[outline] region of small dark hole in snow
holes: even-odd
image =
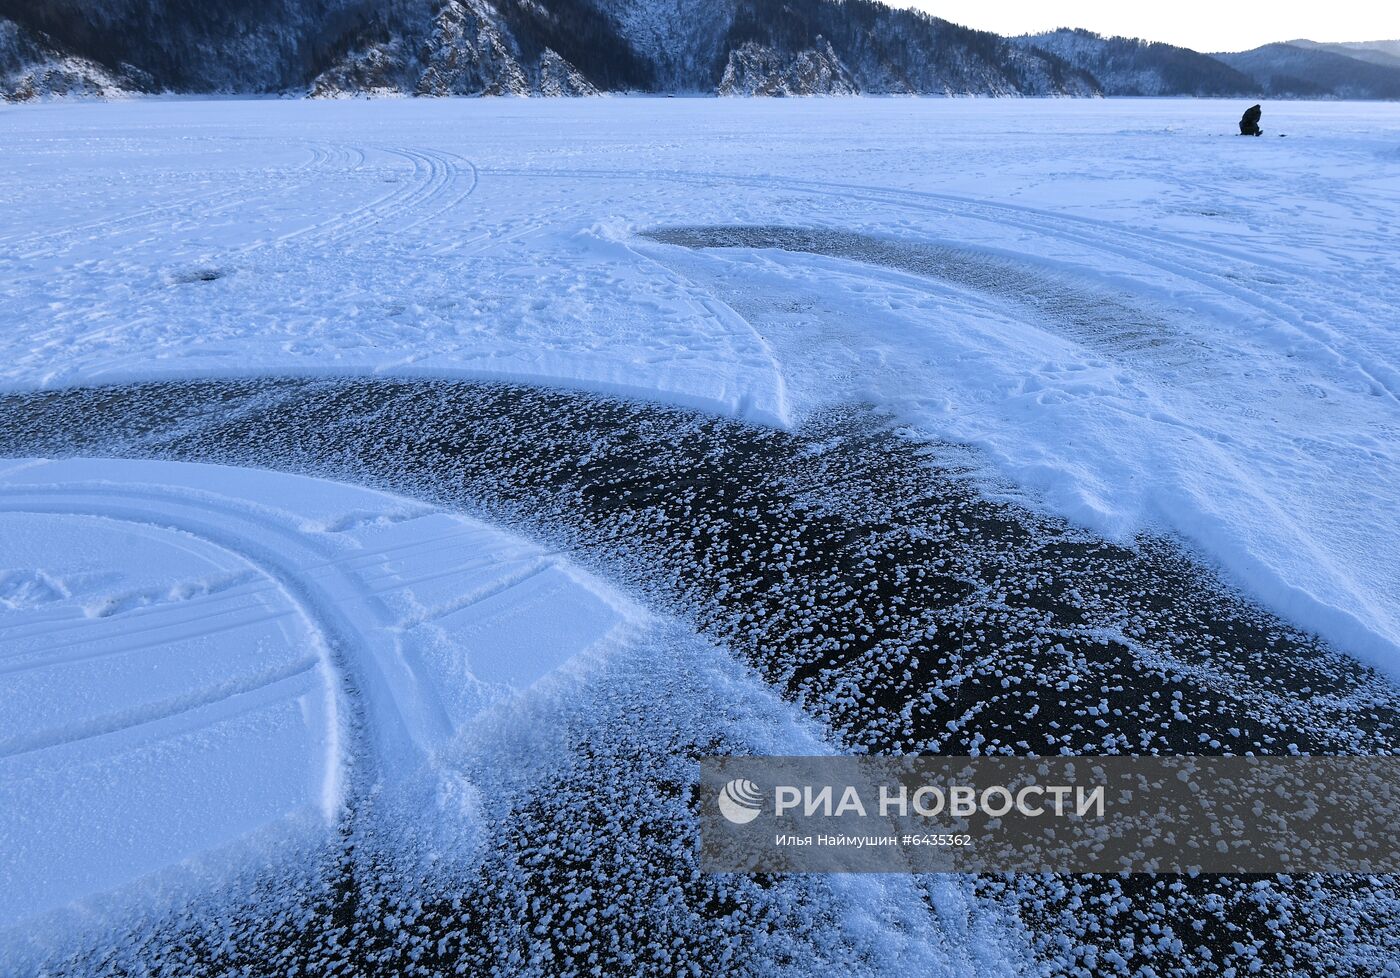
[[[223,277],[225,273],[221,269],[206,267],[181,270],[171,273],[170,278],[174,284],[188,284],[198,282],[211,282]]]

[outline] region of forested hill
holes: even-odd
[[[918,93],[922,94],[1097,95],[1094,80],[1051,55],[1018,47],[997,36],[863,0],[781,2],[770,0],[296,0],[0,0],[0,70],[11,95],[109,91],[114,87],[137,91],[351,94],[386,92],[414,94],[586,94],[603,91],[751,94]]]
[[[1165,44],[1120,37],[1107,38],[1087,31],[1062,29],[1054,32],[1017,38],[1017,42],[1027,47],[1052,52],[1074,65],[1092,74],[1105,94],[1132,96],[1186,95],[1191,96],[1238,96],[1258,93],[1259,86],[1252,78],[1207,55],[1188,49]]]
[[[219,0],[0,0],[0,93],[9,99],[150,92],[284,94],[326,97],[365,94],[456,95],[522,94],[581,95],[609,92],[745,95],[886,94],[1081,96],[1108,94],[1267,95],[1270,83],[1259,71],[1179,48],[1068,31],[1013,40],[868,0]],[[1348,56],[1331,50],[1310,52],[1346,62]],[[1373,73],[1392,70],[1389,66],[1366,63]]]
[[[1101,36],[1088,31],[1063,29],[1052,32],[1015,38],[1015,42],[1031,49],[1055,54],[1074,67],[1091,74],[1105,96],[1195,96],[1303,98],[1400,99],[1400,42],[1388,41],[1348,44],[1322,44],[1301,40],[1266,45],[1248,51],[1208,55],[1185,48],[1130,38]]]

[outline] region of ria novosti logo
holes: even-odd
[[[729,822],[738,825],[748,824],[761,814],[761,791],[758,785],[747,779],[738,778],[730,781],[723,786],[718,795],[718,806],[721,813]]]
[[[1400,873],[1400,757],[1172,757],[1150,756],[1039,757],[723,756],[701,758],[700,783],[711,801],[701,807],[701,868],[714,873],[854,872],[1273,873],[1293,872]]]

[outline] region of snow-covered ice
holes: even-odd
[[[8,571],[10,595],[20,574],[44,581],[44,593],[35,600],[12,601],[0,621],[6,648],[3,693],[0,830],[4,845],[2,917],[7,921],[118,885],[285,818],[306,814],[322,820],[338,807],[335,694],[321,656],[325,649],[311,623],[275,582],[241,557],[177,530],[105,517],[3,510],[0,515],[7,562],[41,570]]]
[[[1176,533],[1281,615],[1400,675],[1400,107],[1384,104],[1271,104],[1264,140],[1233,138],[1237,105],[1207,101],[822,100],[793,102],[615,99],[577,101],[161,101],[0,108],[0,388],[21,391],[152,378],[373,373],[500,379],[626,394],[791,428],[830,404],[889,412],[915,437],[975,444],[988,491],[1009,492],[1120,541],[1144,530]],[[638,854],[687,820],[686,765],[699,749],[828,752],[814,719],[845,729],[819,702],[804,716],[731,659],[537,544],[418,501],[302,476],[192,463],[91,459],[0,461],[0,967],[48,956],[88,926],[140,929],[119,911],[128,897],[152,920],[191,916],[178,894],[212,892],[244,870],[346,855],[371,932],[404,937],[412,961],[425,947],[396,909],[421,879],[481,902],[483,918],[427,916],[441,932],[483,934],[542,902],[615,912],[635,889],[687,907],[743,905],[743,927],[766,927],[795,944],[762,952],[828,971],[907,969],[930,973],[1011,970],[999,920],[978,931],[958,881],[864,881],[696,884],[690,835]],[[661,933],[682,958],[716,946],[706,926],[636,904],[632,924]],[[343,953],[303,903],[279,946]],[[212,393],[170,426],[234,425]],[[548,886],[570,846],[585,847],[564,901]],[[517,937],[503,929],[480,943],[506,961]],[[492,884],[453,891],[453,875],[480,871]],[[479,826],[513,826],[481,854]],[[545,845],[523,828],[542,822],[565,839]],[[297,468],[254,452],[237,460]],[[615,832],[624,815],[650,831]],[[383,949],[362,931],[347,946]]]
[[[12,464],[0,471],[0,702],[0,928],[89,897],[104,895],[210,853],[263,843],[292,851],[333,831],[353,779],[391,785],[417,773],[485,708],[507,701],[583,654],[625,644],[645,616],[640,610],[559,558],[482,523],[369,490],[288,475],[197,464],[76,459]],[[457,830],[457,841],[471,841],[468,825]]]
[[[805,102],[604,99],[591,101],[142,102],[1,109],[0,381],[11,390],[158,376],[264,373],[411,372],[517,379],[640,395],[785,426],[823,402],[858,399],[892,410],[919,435],[973,442],[1043,505],[1120,540],[1144,528],[1178,533],[1270,608],[1394,672],[1400,671],[1400,257],[1400,109],[1391,103],[1266,105],[1269,138],[1232,138],[1237,106],[1217,101],[824,100]],[[988,261],[983,281],[844,255],[760,248],[694,250],[639,237],[657,226],[777,226],[846,231]]]
[[[643,608],[558,555],[477,520],[372,489],[264,470],[184,462],[72,458],[0,463],[0,967],[7,974],[183,970],[243,950],[266,960],[306,943],[313,971],[390,945],[413,959],[466,929],[475,954],[511,955],[520,903],[561,851],[555,832],[590,848],[583,878],[547,895],[553,912],[617,913],[637,885],[676,901],[676,866],[696,886],[694,840],[683,795],[660,802],[651,792],[690,777],[694,745],[767,753],[830,751],[816,726],[717,648]],[[1019,951],[1013,924],[976,908],[961,880],[796,880],[778,884],[722,883],[747,894],[722,923],[775,913],[790,923],[751,955],[795,962],[791,972],[891,971],[914,962],[924,974],[1014,974]],[[688,907],[642,919],[634,909],[629,931],[657,923],[676,945],[646,952],[681,957],[722,952]],[[337,887],[353,884],[348,908],[326,911],[326,872]],[[486,909],[477,924],[457,919],[464,897]],[[549,824],[533,834],[525,826],[542,811]]]

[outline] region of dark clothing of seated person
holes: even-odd
[[[1262,113],[1261,105],[1256,104],[1245,112],[1239,123],[1241,135],[1247,135],[1258,136],[1262,135],[1262,129],[1258,126]]]

